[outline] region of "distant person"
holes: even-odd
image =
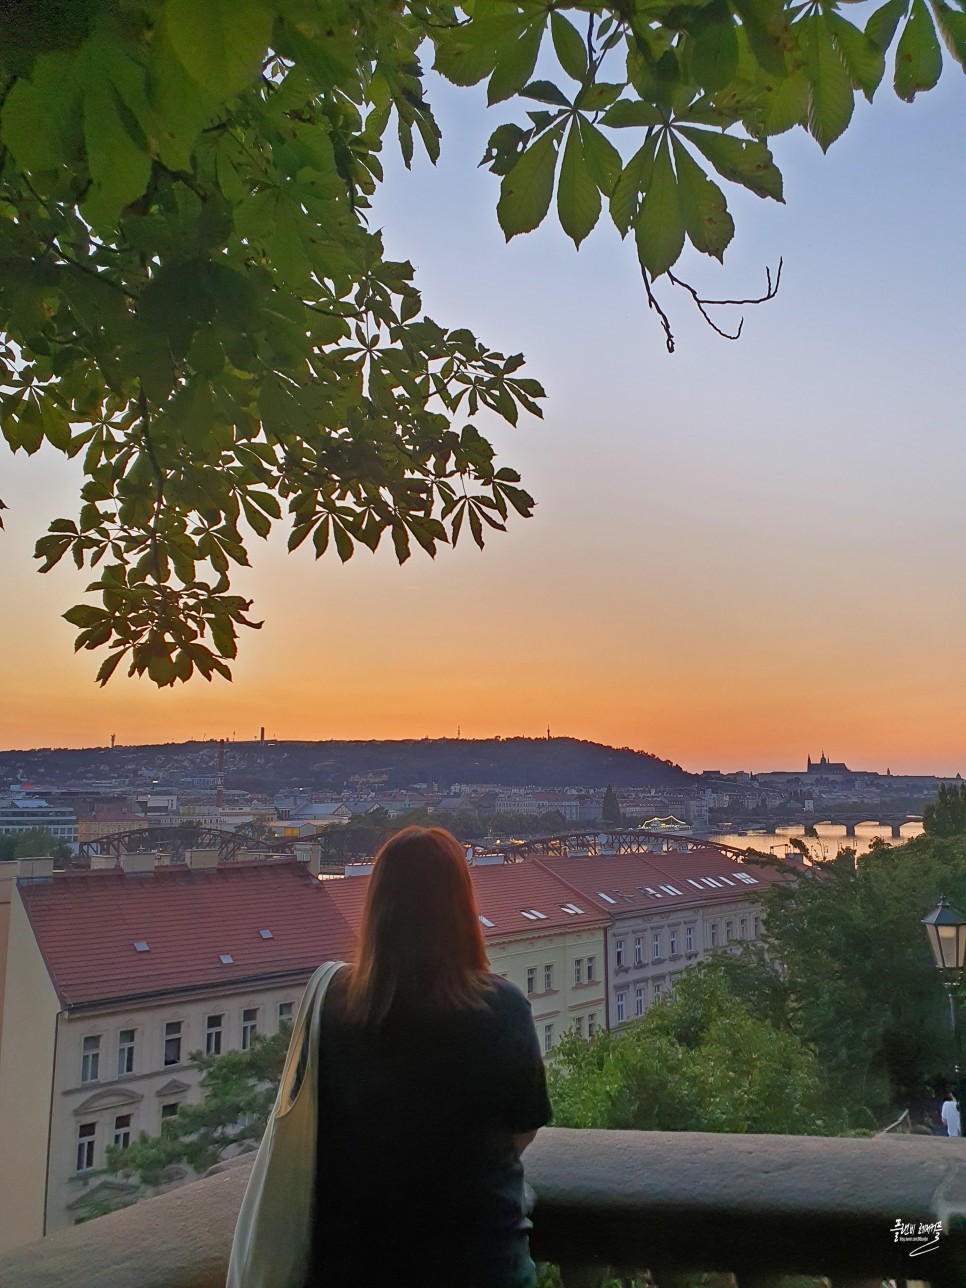
[[[312,1262],[305,1288],[369,1288],[530,1288],[536,1280],[530,1256],[521,1152],[550,1117],[543,1062],[528,1001],[515,986],[490,972],[464,848],[446,830],[410,827],[389,840],[377,856],[368,889],[355,964],[338,971],[325,995],[320,1045],[317,1205]]]
[[[942,1106],[941,1117],[946,1130],[946,1135],[950,1137],[962,1137],[960,1110],[954,1092],[948,1091]]]

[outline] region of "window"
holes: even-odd
[[[574,961],[574,985],[580,985],[583,981],[583,958],[576,958]]]
[[[643,964],[643,943],[642,936],[635,936],[634,941],[634,957],[635,965],[639,966]]]
[[[725,924],[725,942],[731,942],[734,937],[734,925],[733,920],[728,919]]]
[[[663,987],[660,981],[655,981],[653,985],[653,992],[654,1000],[657,1001],[661,996],[663,991]]]
[[[597,895],[606,902],[610,904],[615,904],[616,900],[609,895],[602,891],[598,891]]]
[[[638,986],[635,990],[635,1015],[640,1018],[644,1013],[644,1005],[645,991],[643,986]]]
[[[615,941],[615,954],[617,967],[622,967],[624,964],[624,939],[620,938]]]
[[[162,1123],[177,1116],[179,1108],[179,1102],[169,1102],[161,1105],[161,1119]]]
[[[739,923],[739,937],[743,940],[747,938],[747,917],[741,917]]]
[[[760,920],[757,916],[754,919],[754,936],[756,939],[760,937]]]
[[[176,1064],[181,1062],[182,1036],[182,1021],[166,1022],[165,1027],[163,1061],[165,1066]]]
[[[243,1010],[242,1015],[241,1042],[241,1050],[246,1051],[252,1047],[254,1037],[257,1031],[258,1008],[248,1008]]]
[[[544,1024],[544,1053],[548,1053],[552,1050],[554,1035],[554,1026],[552,1023]]]
[[[693,927],[689,926],[686,929],[686,951],[689,953],[694,951],[694,940]]]
[[[536,968],[528,968],[527,973],[527,985],[526,989],[527,995],[533,995],[536,990]]]
[[[718,942],[719,927],[717,923],[712,923],[710,930],[710,943],[712,948],[717,946]]]
[[[673,930],[669,932],[669,955],[673,956],[677,955],[677,930]]]
[[[626,991],[622,990],[616,994],[616,1019],[618,1024],[624,1023],[625,1019]]]
[[[81,1083],[97,1082],[99,1070],[100,1036],[90,1036],[83,1039],[82,1054]]]
[[[126,1029],[120,1031],[118,1037],[118,1051],[117,1072],[119,1077],[134,1073],[135,1029]]]
[[[291,1024],[293,1019],[293,1010],[294,1004],[290,1001],[278,1003],[278,1017],[279,1025],[286,1024]]]
[[[554,987],[554,968],[552,964],[544,965],[544,992],[552,991]]]
[[[574,1021],[574,1031],[577,1036],[582,1038],[584,1033],[583,1022],[585,1021],[583,1016],[578,1015]]]
[[[659,960],[661,956],[661,937],[660,933],[655,933],[652,938],[652,960]]]
[[[210,1056],[219,1056],[222,1052],[223,1024],[224,1015],[208,1015],[206,1023],[206,1054]]]
[[[76,1170],[80,1172],[91,1170],[94,1166],[94,1161],[96,1137],[96,1123],[86,1123],[79,1126],[78,1132]]]
[[[132,1114],[116,1115],[114,1125],[113,1143],[115,1148],[124,1149],[130,1145]]]
[[[594,982],[595,976],[595,956],[588,956],[586,960],[586,980],[588,984]]]
[[[592,1038],[595,1034],[597,1030],[597,1013],[588,1013],[588,1038]]]

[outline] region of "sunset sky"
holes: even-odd
[[[780,297],[747,313],[743,339],[731,345],[704,328],[683,296],[662,287],[680,344],[669,358],[641,288],[634,252],[603,222],[578,255],[556,225],[505,246],[494,215],[498,180],[476,167],[488,133],[508,111],[483,112],[479,93],[432,88],[445,136],[441,166],[391,167],[379,210],[391,254],[413,259],[427,311],[443,324],[468,326],[497,349],[526,352],[529,371],[547,386],[546,419],[509,431],[491,425],[505,463],[519,467],[539,509],[480,552],[470,546],[396,567],[388,551],[358,553],[348,565],[284,554],[284,536],[255,546],[252,572],[238,581],[267,625],[244,638],[234,684],[196,682],[172,692],[118,676],[102,691],[92,683],[99,656],[71,654],[73,629],[59,618],[88,580],[65,568],[40,578],[29,555],[49,518],[76,513],[76,467],[53,457],[3,458],[0,494],[10,506],[2,546],[0,747],[75,746],[220,737],[341,738],[516,735],[551,731],[649,750],[693,770],[794,768],[823,751],[858,768],[914,772],[966,773],[966,436],[964,432],[966,81],[948,64],[940,88],[908,107],[886,86],[826,157],[802,133],[775,140],[788,206],[728,192],[739,233],[723,270],[695,255],[684,271],[710,295],[759,294],[766,266],[786,258]]]

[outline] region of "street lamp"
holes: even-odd
[[[947,992],[955,1051],[955,1073],[957,1101],[961,1102],[960,1059],[960,1048],[955,991],[960,979],[966,958],[966,918],[949,904],[943,895],[935,909],[922,919],[936,964]]]

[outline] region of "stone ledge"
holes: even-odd
[[[655,1268],[734,1270],[747,1275],[807,1273],[866,1278],[928,1270],[892,1239],[889,1228],[897,1217],[907,1221],[944,1220],[947,1230],[938,1249],[927,1258],[933,1288],[966,1284],[966,1141],[913,1137],[854,1139],[702,1134],[543,1130],[525,1155],[527,1178],[539,1196],[534,1214],[533,1251],[541,1259],[576,1263],[601,1261]],[[0,1288],[224,1288],[231,1235],[252,1159],[247,1155],[186,1186],[0,1256]]]

